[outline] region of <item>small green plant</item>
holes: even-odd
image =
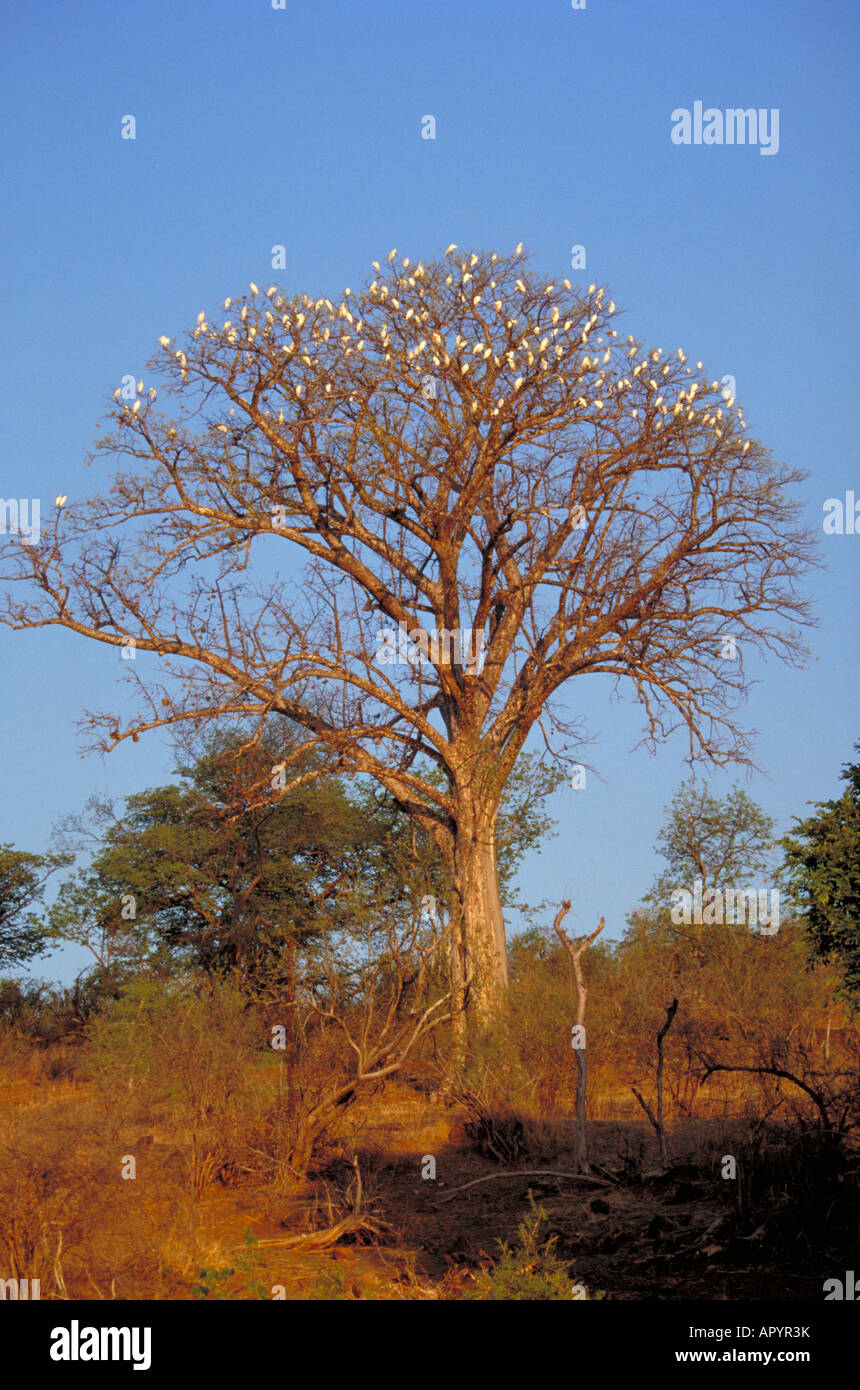
[[[246,1252],[237,1258],[235,1266],[227,1266],[220,1268],[207,1267],[200,1270],[197,1277],[199,1281],[191,1287],[190,1295],[194,1300],[224,1301],[234,1299],[267,1300],[270,1294],[260,1277],[259,1267],[259,1257],[255,1255],[254,1248],[258,1242],[252,1230],[248,1229],[245,1234]],[[227,1281],[238,1274],[245,1283],[245,1291],[234,1294],[227,1293]]]
[[[464,1300],[535,1300],[568,1301],[572,1296],[572,1282],[568,1267],[554,1252],[558,1236],[551,1236],[542,1241],[541,1228],[547,1217],[546,1211],[536,1203],[530,1189],[528,1195],[531,1212],[518,1227],[519,1244],[513,1248],[504,1241],[498,1242],[500,1253],[490,1269],[483,1270],[478,1274],[474,1288],[463,1293]]]
[[[343,1301],[352,1299],[344,1271],[338,1267],[334,1266],[319,1271],[314,1282],[309,1288],[306,1295],[306,1300],[317,1301]]]
[[[237,1272],[234,1267],[226,1266],[221,1268],[205,1267],[198,1272],[198,1282],[191,1287],[190,1294],[193,1299],[223,1301],[229,1298],[226,1288],[227,1280]]]

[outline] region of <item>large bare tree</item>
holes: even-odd
[[[7,577],[29,586],[25,594],[8,586],[3,621],[18,628],[57,624],[99,641],[157,653],[160,661],[137,678],[142,702],[124,725],[112,713],[86,716],[98,748],[180,721],[283,715],[302,729],[293,773],[299,780],[331,769],[372,775],[434,836],[449,869],[460,962],[478,1018],[490,1014],[507,984],[505,933],[498,892],[494,830],[502,788],[534,727],[557,765],[576,756],[575,730],[557,697],[568,681],[589,674],[622,679],[644,708],[644,740],[652,746],[679,725],[688,732],[691,753],[719,764],[750,761],[749,737],[736,722],[754,648],[796,663],[804,656],[797,626],[810,618],[796,582],[812,559],[812,544],[785,489],[803,476],[779,464],[748,434],[741,410],[697,364],[618,333],[616,308],[603,288],[580,289],[530,273],[521,254],[461,253],[455,246],[431,263],[388,258],[362,292],[332,300],[257,288],[199,319],[180,344],[165,337],[152,369],[179,402],[165,414],[148,382],[117,402],[93,456],[126,461],[105,494],[57,510],[39,542],[8,545]],[[308,561],[284,580],[273,567],[284,547]],[[300,763],[309,748],[326,755],[312,774]]]

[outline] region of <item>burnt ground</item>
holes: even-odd
[[[313,1203],[307,1192],[268,1201],[266,1214],[255,1213],[252,1193],[234,1193],[258,1241],[268,1274],[285,1287],[287,1297],[303,1297],[322,1270],[324,1286],[335,1266],[341,1297],[457,1297],[498,1252],[498,1241],[516,1244],[518,1226],[530,1214],[529,1191],[546,1214],[543,1235],[556,1237],[555,1251],[570,1267],[571,1280],[608,1299],[821,1299],[823,1280],[840,1267],[837,1250],[815,1249],[806,1230],[791,1218],[795,1193],[782,1191],[770,1212],[740,1211],[737,1184],[721,1178],[717,1152],[732,1140],[726,1120],[681,1122],[670,1134],[672,1164],[664,1175],[651,1168],[658,1156],[653,1134],[644,1123],[595,1121],[589,1125],[590,1156],[599,1185],[530,1170],[573,1170],[573,1125],[558,1121],[544,1152],[511,1166],[473,1152],[461,1110],[435,1105],[403,1089],[354,1122],[351,1148],[358,1154],[366,1207],[391,1228],[380,1244],[365,1244],[362,1234],[347,1238],[334,1249],[312,1254],[279,1248],[279,1241],[308,1222]],[[317,1172],[314,1193],[345,1189],[352,1173],[343,1157],[334,1157]],[[436,1158],[436,1180],[422,1179],[425,1155]],[[459,1191],[479,1177],[492,1179]],[[735,1121],[739,1134],[747,1122]]]
[[[349,1108],[307,1183],[290,1189],[232,1163],[210,1174],[194,1196],[188,1189],[189,1139],[166,1113],[143,1134],[120,1114],[96,1106],[87,1083],[61,1080],[0,1084],[0,1118],[28,1124],[16,1163],[5,1174],[7,1211],[0,1210],[0,1234],[24,1247],[25,1232],[32,1231],[27,1267],[44,1277],[42,1298],[271,1299],[276,1285],[287,1299],[455,1299],[472,1289],[476,1273],[491,1266],[501,1240],[517,1246],[519,1225],[530,1216],[529,1192],[546,1214],[541,1238],[555,1237],[555,1252],[588,1295],[620,1300],[821,1300],[824,1280],[856,1266],[858,1221],[856,1148],[828,1164],[797,1122],[768,1142],[761,1123],[747,1117],[741,1094],[722,1115],[681,1120],[669,1129],[671,1167],[661,1175],[654,1133],[634,1112],[589,1122],[589,1151],[595,1183],[553,1173],[574,1171],[574,1128],[569,1118],[535,1121],[517,1140],[512,1162],[502,1162],[470,1128],[465,1111],[395,1083]],[[348,1231],[327,1249],[296,1249],[296,1237],[316,1239],[350,1210],[355,1155],[362,1180],[362,1210],[376,1222],[378,1232]],[[135,1183],[118,1181],[118,1156],[133,1152],[139,1157]],[[738,1179],[721,1177],[722,1155],[738,1155]],[[435,1159],[435,1179],[424,1179],[428,1157]],[[62,1234],[62,1266],[52,1252]],[[59,1267],[65,1282],[53,1285]]]

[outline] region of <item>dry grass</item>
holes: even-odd
[[[837,1178],[813,1135],[777,1127],[760,1086],[746,1076],[722,1076],[719,1095],[690,1120],[669,1104],[669,1154],[695,1175],[687,1226],[671,1182],[665,1191],[647,1177],[658,1159],[653,1133],[621,1089],[592,1094],[591,1157],[621,1179],[611,1188],[582,1192],[551,1178],[468,1185],[503,1166],[569,1169],[575,1146],[572,1109],[545,1115],[538,1108],[494,1111],[490,1092],[480,1099],[490,1128],[482,1135],[475,1110],[396,1082],[347,1106],[319,1149],[312,1179],[296,1185],[285,1162],[291,1121],[279,1059],[248,1048],[240,1027],[218,1069],[193,1035],[179,1066],[175,1035],[150,1054],[148,1068],[128,1067],[84,1047],[37,1049],[0,1032],[0,1277],[40,1278],[43,1299],[269,1298],[282,1287],[289,1298],[439,1298],[467,1288],[494,1241],[515,1233],[529,1184],[541,1187],[563,1250],[587,1272],[589,1285],[641,1297],[649,1279],[661,1278],[696,1297],[734,1286],[723,1268],[694,1268],[696,1235],[728,1222],[734,1235],[704,1240],[704,1246],[750,1260],[749,1233],[764,1221],[789,1272],[775,1270],[772,1292],[801,1279],[788,1257],[799,1249],[814,1271],[817,1239],[857,1241],[849,1214],[833,1213],[819,1202],[822,1173],[833,1192]],[[719,1178],[720,1159],[733,1152],[747,1177],[731,1187]],[[422,1158],[437,1158],[437,1181],[422,1180]],[[363,1192],[358,1212],[351,1184],[359,1161]],[[486,1135],[509,1139],[510,1152],[494,1152]],[[671,1244],[677,1253],[661,1267],[658,1256]],[[130,1156],[136,1176],[122,1177]]]

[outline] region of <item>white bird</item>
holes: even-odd
[[[132,412],[136,414],[139,411],[141,402],[140,400],[136,400],[132,408]]]
[[[445,252],[445,256],[450,255],[453,250],[457,249],[457,243],[453,243],[448,246]]]
[[[144,389],[142,380],[137,383],[137,390],[138,394],[142,394]]]
[[[59,495],[55,500],[55,504],[59,507],[63,506],[67,500],[67,495]]]
[[[251,291],[255,295],[259,293],[258,286],[253,282],[249,282]]]
[[[205,312],[201,311],[197,317],[197,323],[202,324],[205,319]]]
[[[121,393],[121,389],[117,388],[113,394],[114,400],[118,400]]]
[[[170,340],[165,336],[161,336],[158,340],[161,346],[165,348],[169,347]]]
[[[477,255],[473,253],[471,257],[470,263],[473,267],[477,264],[479,259]]]
[[[588,292],[589,294],[593,294],[596,288],[596,284],[591,284],[588,288]]]
[[[523,247],[523,243],[521,241],[517,246],[515,252],[516,255],[519,256],[522,254]]]
[[[387,258],[389,262],[393,261],[396,254],[396,248],[394,248],[389,254]]]

